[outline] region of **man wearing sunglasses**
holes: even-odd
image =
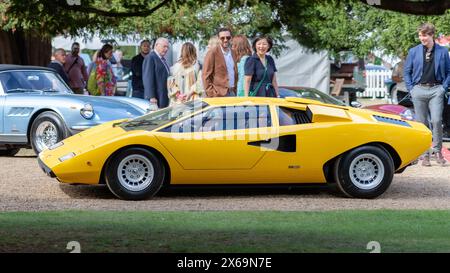
[[[450,60],[448,50],[434,42],[435,28],[431,23],[424,23],[418,29],[418,36],[421,44],[409,50],[404,69],[404,77],[407,89],[411,95],[416,115],[416,120],[423,123],[432,130],[433,140],[433,151],[436,156],[436,162],[440,165],[445,165],[446,161],[443,157],[442,152],[443,131],[442,124],[442,117],[444,102],[444,96],[449,86],[450,78]],[[431,166],[430,159],[430,151],[423,156],[422,166]],[[427,119],[430,115],[430,120]]]
[[[216,97],[235,96],[237,80],[236,54],[231,47],[232,34],[230,29],[226,28],[220,28],[218,32],[218,36],[220,44],[210,49],[207,53],[204,62],[202,75],[205,91],[208,97]]]

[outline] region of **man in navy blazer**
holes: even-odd
[[[169,41],[165,38],[158,38],[155,43],[154,50],[145,57],[142,66],[142,77],[144,88],[144,99],[148,100],[152,103],[158,104],[158,108],[164,108],[168,106],[169,102],[167,84],[167,79],[170,73],[170,67],[165,58],[169,48]]]
[[[442,125],[442,117],[445,93],[449,87],[450,75],[450,60],[448,50],[434,42],[435,27],[429,23],[424,23],[418,29],[418,34],[421,44],[409,50],[404,69],[404,78],[406,85],[408,91],[411,95],[416,115],[416,120],[423,123],[432,129],[433,137],[433,148],[436,155],[436,162],[441,165],[445,165],[446,162],[441,153],[442,147],[443,130]],[[428,152],[424,155],[422,165],[425,166],[431,166],[430,159],[430,153]],[[430,115],[430,122],[427,120]]]

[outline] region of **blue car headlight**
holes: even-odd
[[[90,119],[95,115],[93,107],[91,104],[87,103],[88,104],[85,104],[83,108],[81,108],[80,112],[81,116],[82,116],[86,119]]]

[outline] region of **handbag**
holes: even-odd
[[[99,96],[101,95],[98,89],[97,80],[97,65],[98,64],[94,63],[90,72],[87,85],[87,88],[90,94],[95,96]]]

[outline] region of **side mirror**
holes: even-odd
[[[349,104],[353,107],[356,108],[361,108],[362,106],[363,105],[359,102],[357,101],[353,101]]]

